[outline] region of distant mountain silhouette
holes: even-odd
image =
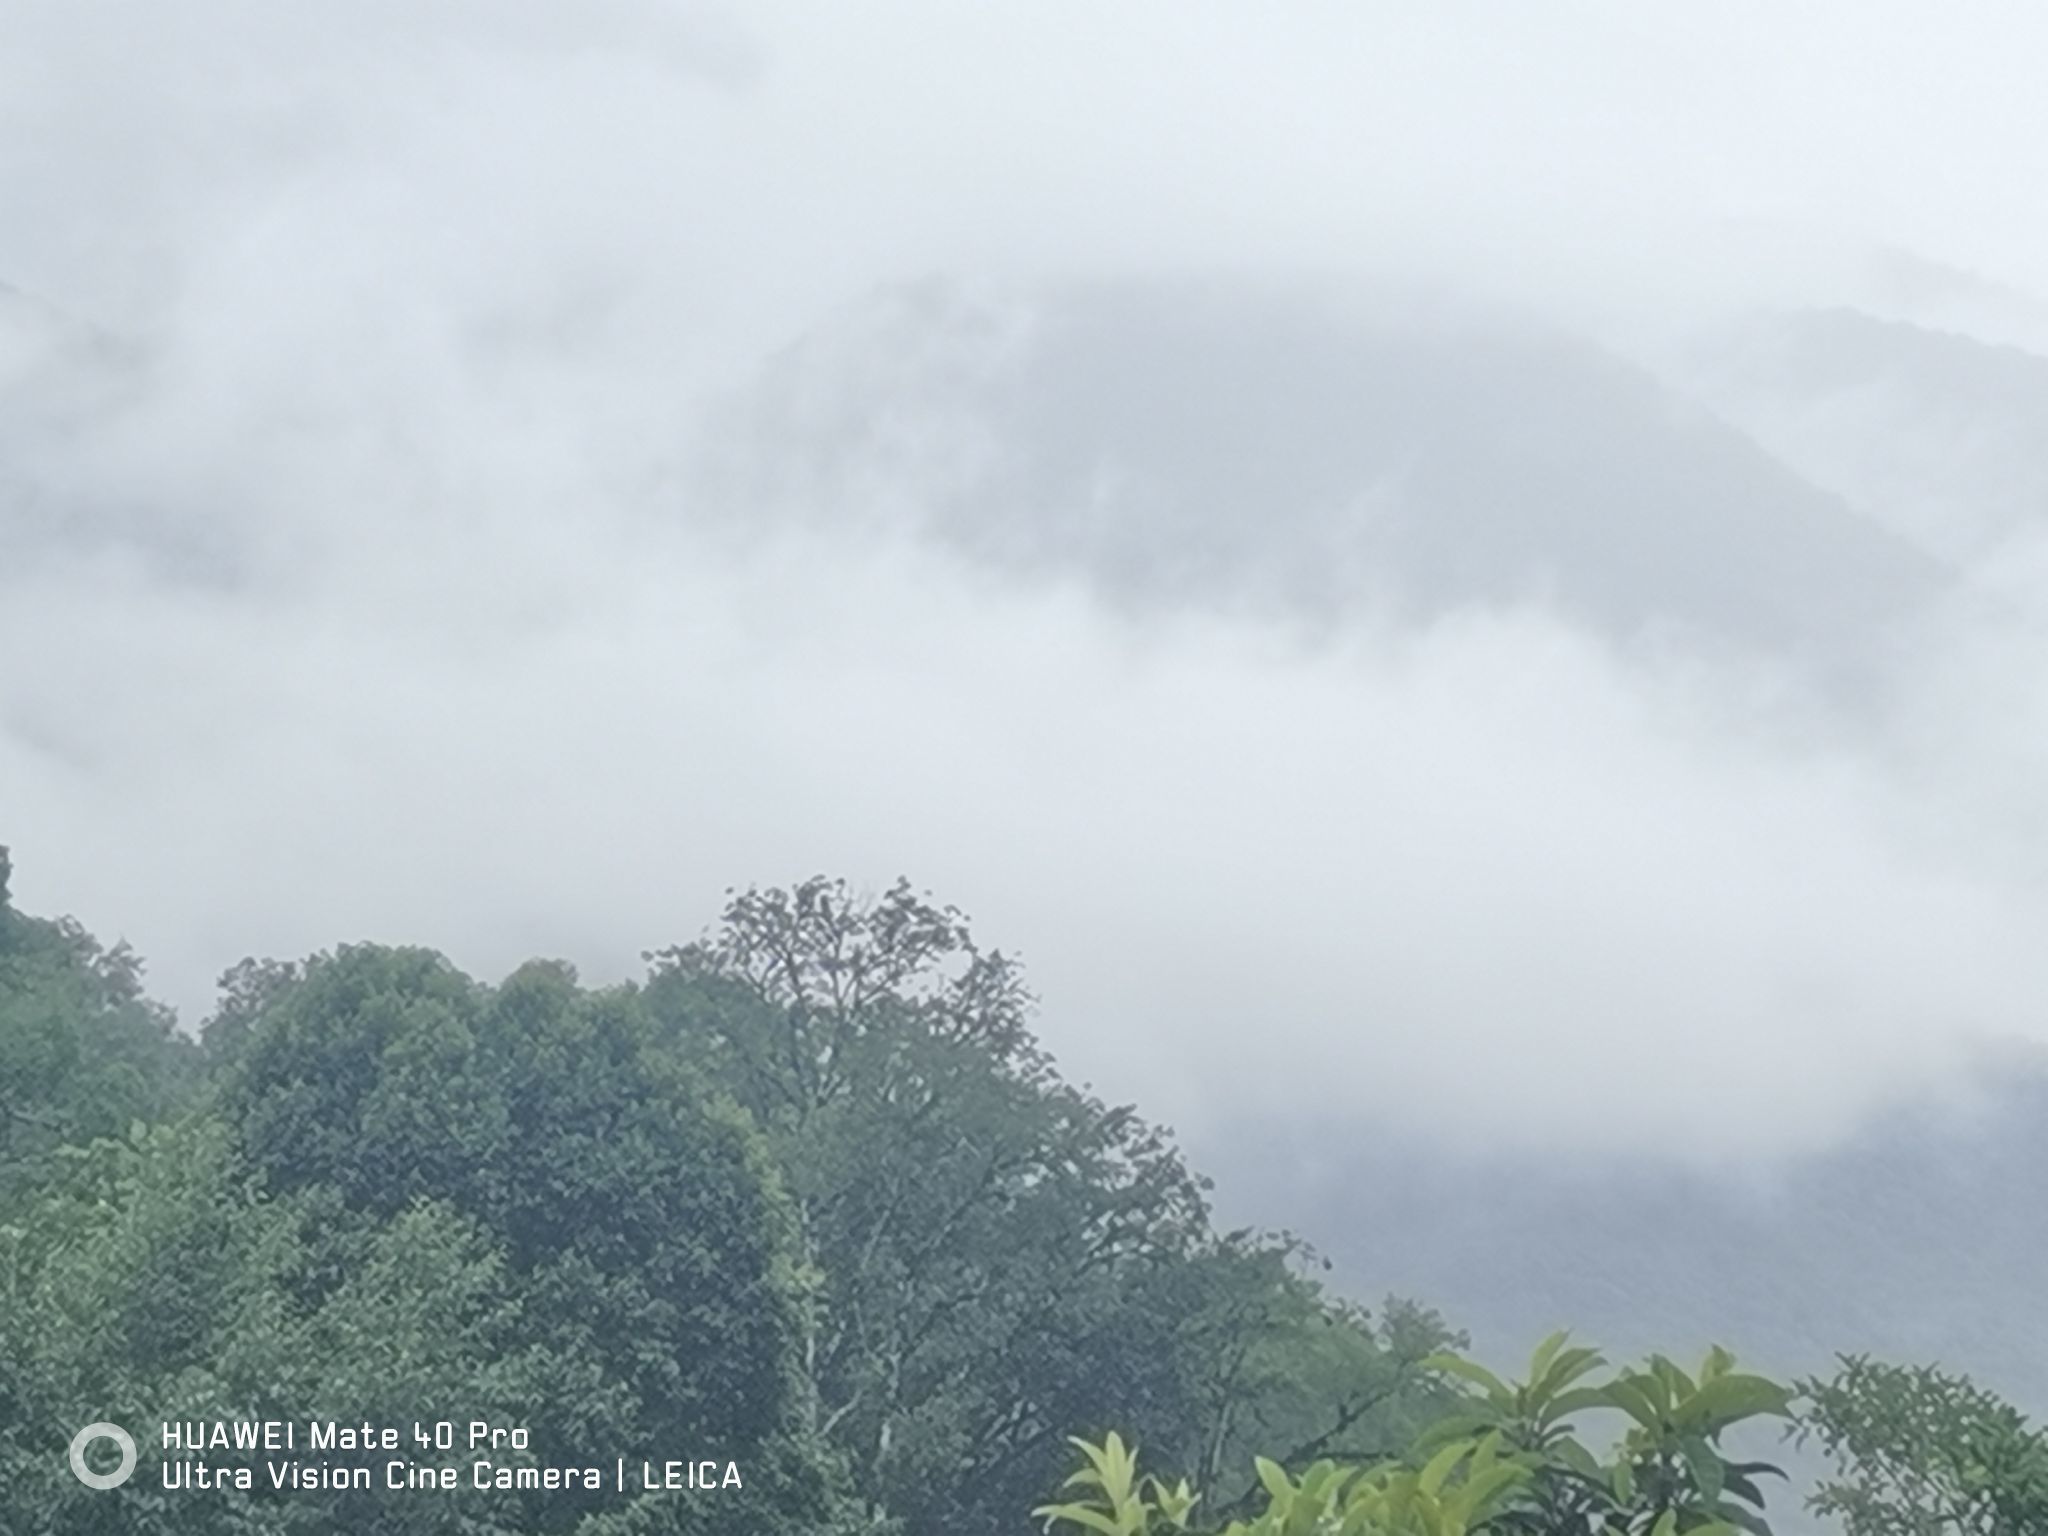
[[[721,418],[703,469],[704,500],[787,516],[891,518],[978,559],[1021,572],[1082,577],[1119,602],[1273,606],[1328,619],[1371,604],[1425,619],[1468,605],[1540,600],[1617,637],[1669,634],[1828,662],[1866,655],[1950,579],[1942,564],[1813,484],[1706,410],[1590,343],[1489,316],[1301,298],[1233,284],[1101,283],[987,298],[938,283],[891,292],[841,315],[785,351]]]
[[[1345,1288],[1369,1296],[1392,1292],[1425,1297],[1473,1332],[1480,1353],[1512,1364],[1533,1340],[1568,1321],[1582,1336],[1622,1353],[1726,1343],[1757,1365],[1780,1372],[1826,1371],[1837,1350],[1942,1364],[1970,1373],[2037,1413],[2048,1412],[2048,1308],[2041,1303],[2041,1277],[2048,1272],[2048,1220],[2039,1195],[2048,1160],[2048,1054],[2011,1061],[1974,1115],[1908,1107],[1874,1118],[1856,1138],[1830,1151],[1759,1171],[1754,1184],[1642,1160],[1565,1163],[1516,1155],[1465,1154],[1390,1137],[1365,1124],[1233,1128],[1203,1161],[1217,1175],[1224,1219],[1287,1225],[1325,1252]]]
[[[1807,478],[1855,501],[1931,551],[1962,562],[1991,557],[2013,540],[2048,538],[2048,355],[1847,309],[1817,309],[1754,316],[1703,344],[1680,372],[1687,384]]]

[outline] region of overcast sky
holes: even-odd
[[[131,940],[191,1022],[233,960],[371,938],[429,943],[488,977],[539,951],[609,979],[712,920],[725,887],[836,872],[878,887],[905,872],[1026,960],[1049,1042],[1079,1073],[1200,1135],[1231,1112],[1364,1111],[1420,1130],[1722,1158],[1827,1142],[1905,1094],[1960,1092],[1980,1051],[2047,1036],[2044,589],[2031,509],[1973,510],[1947,491],[1990,461],[1973,425],[2026,391],[1921,412],[1918,373],[1811,397],[1697,364],[1753,315],[1832,305],[1982,343],[2046,346],[2048,106],[2037,85],[2048,17],[2023,5],[1339,5],[689,6],[646,3],[0,4],[0,596],[0,820],[22,904]],[[1527,590],[1436,589],[1422,610],[1385,603],[1370,568],[1334,620],[1196,582],[1128,601],[1132,566],[1177,567],[1181,502],[1155,496],[1139,519],[1107,461],[1163,486],[1214,444],[1170,410],[1088,438],[1092,528],[1134,529],[1109,557],[1066,524],[1043,560],[1009,558],[1046,479],[960,479],[961,462],[1052,463],[1081,430],[1032,403],[1084,390],[1091,373],[1033,339],[1070,334],[1072,292],[1175,295],[1189,282],[1330,297],[1333,333],[1364,303],[1428,312],[1429,348],[1485,372],[1476,326],[1542,331],[1624,369],[1627,395],[1740,425],[1683,438],[1738,485],[1772,484],[1872,568],[1925,557],[1926,604],[1853,645],[1875,679],[1849,687],[1748,636],[1634,635],[1567,599],[1600,529]],[[1901,508],[1868,471],[1905,410],[1931,491]],[[888,475],[820,443],[871,400],[887,402]],[[753,460],[824,466],[793,489],[712,470],[739,420]],[[1775,524],[1728,508],[1732,567],[1782,568]],[[1269,396],[1313,413],[1318,387],[1280,339]],[[1297,509],[1248,506],[1223,545],[1240,561]],[[1155,369],[1161,398],[1184,399],[1171,366],[1098,324],[1089,346]],[[968,294],[930,326],[890,294]],[[1670,1133],[1670,1099],[1742,1102]],[[1006,538],[949,533],[963,496]],[[956,411],[959,339],[987,390]],[[1487,487],[1514,520],[1519,458]],[[1631,415],[1629,452],[1676,453]],[[1522,381],[1540,437],[1549,374]]]

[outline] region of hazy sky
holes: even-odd
[[[645,3],[0,4],[0,412],[0,822],[22,903],[134,941],[160,990],[196,1021],[226,964],[364,937],[432,943],[487,976],[543,951],[610,978],[711,920],[724,887],[830,871],[880,886],[900,872],[969,910],[983,938],[1023,954],[1063,1060],[1197,1134],[1232,1104],[1278,1114],[1356,1110],[1423,1130],[1730,1157],[1829,1139],[1899,1095],[1954,1085],[1978,1049],[2047,1035],[2044,586],[2025,507],[1995,547],[1941,535],[1942,503],[1858,507],[1863,393],[1745,426],[1798,474],[1941,558],[1942,599],[1893,636],[1876,707],[1838,711],[1781,657],[1626,642],[1539,596],[1304,628],[1267,609],[1109,602],[1084,561],[1027,577],[865,509],[980,448],[947,411],[892,422],[917,461],[888,485],[812,486],[810,516],[785,520],[697,470],[733,413],[810,336],[842,336],[890,285],[944,279],[1041,334],[1063,284],[1220,282],[1404,293],[1542,325],[1657,368],[1682,392],[1694,341],[1757,306],[1843,305],[2005,344],[2044,344],[2047,16],[2023,5],[1336,5],[688,6]],[[832,386],[860,399],[929,362],[885,326]],[[1972,403],[1924,444],[1938,466],[1977,454]],[[801,460],[817,447],[794,432],[757,450]]]

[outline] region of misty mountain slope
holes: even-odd
[[[1845,308],[1829,308],[1751,317],[1699,347],[1684,370],[1692,387],[1799,472],[1871,511],[1930,551],[1958,561],[1982,559],[2010,540],[2048,536],[2048,357],[2017,347]]]
[[[822,518],[878,508],[985,562],[1038,574],[1079,574],[1113,597],[1136,602],[1270,605],[1326,617],[1383,603],[1423,618],[1467,605],[1542,600],[1607,633],[1628,637],[1677,631],[1711,642],[1829,660],[1864,654],[1947,580],[1941,567],[1638,369],[1579,341],[1475,315],[1384,314],[1242,286],[1097,283],[990,302],[936,284],[894,292],[813,332],[780,357],[750,396],[728,408],[705,474],[724,498]]]
[[[1958,1117],[1932,1108],[1878,1117],[1841,1147],[1785,1165],[1752,1184],[1647,1163],[1583,1165],[1430,1149],[1351,1124],[1243,1140],[1208,1157],[1227,1217],[1283,1222],[1318,1246],[1354,1292],[1424,1295],[1471,1331],[1483,1354],[1513,1363],[1534,1339],[1563,1324],[1614,1352],[1685,1348],[1720,1340],[1759,1366],[1787,1373],[1824,1370],[1836,1351],[1941,1363],[1970,1373],[2033,1409],[2048,1408],[2048,1319],[2039,1300],[2048,1247],[2038,1188],[2048,1161],[2048,1064],[2033,1059],[2008,1074],[1976,1115]]]

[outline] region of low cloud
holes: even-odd
[[[373,7],[315,27],[225,2],[109,47],[68,12],[40,10],[7,65],[15,129],[53,152],[0,163],[0,195],[35,215],[0,238],[0,444],[0,802],[22,902],[133,940],[189,1020],[232,960],[367,937],[434,944],[487,975],[544,951],[611,978],[712,919],[724,887],[836,871],[877,886],[906,871],[1027,962],[1049,1042],[1078,1073],[1197,1134],[1234,1116],[1357,1116],[1450,1139],[1728,1160],[1829,1142],[1899,1095],[1962,1081],[1985,1047],[2040,1038],[2048,832],[2029,805],[2042,713],[2038,585],[2006,544],[1996,584],[1960,566],[1871,649],[1876,678],[1850,705],[1797,657],[1590,617],[1566,581],[1456,590],[1421,611],[1368,592],[1333,618],[1198,585],[1124,602],[1085,540],[1020,565],[916,504],[1012,417],[913,416],[911,461],[883,483],[843,461],[775,506],[703,467],[794,346],[898,280],[954,270],[1040,304],[1044,280],[1111,274],[1171,306],[1176,274],[1345,270],[1345,293],[1399,270],[1611,348],[1769,290],[1828,297],[1816,255],[1882,234],[1883,199],[1851,179],[1802,253],[1638,265],[1730,220],[1776,218],[1847,144],[1760,169],[1798,119],[1785,94],[1732,140],[1718,130],[1750,22],[1666,32],[1595,5],[1530,65],[1528,25],[1507,15],[1468,51],[1430,22],[1383,28],[1311,9],[1248,40],[1216,10],[1114,21],[1085,55],[1055,23],[898,7],[860,21],[618,5],[571,26],[544,8]],[[1957,231],[1942,255],[2024,283],[2014,218],[1969,176],[1944,191]],[[1543,236],[1532,177],[1567,153],[1575,235]],[[1153,506],[1121,558],[1174,560],[1172,510]],[[1843,484],[1800,488],[1817,526],[1862,526]],[[1269,509],[1245,508],[1240,545],[1308,537]],[[1166,416],[1145,452],[1200,460],[1188,418]],[[752,449],[819,462],[800,413]],[[1258,110],[1211,115],[1201,69],[1223,72]],[[1669,75],[1691,116],[1632,137]],[[1528,120],[1518,144],[1475,126],[1488,99]],[[1447,96],[1390,82],[1393,63],[1441,68]],[[1589,121],[1560,106],[1579,77],[1607,82]],[[231,68],[203,98],[189,82],[215,50]]]

